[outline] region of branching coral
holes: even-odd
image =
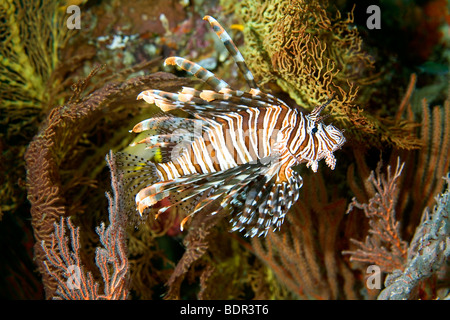
[[[79,211],[79,204],[76,200],[86,191],[82,187],[92,183],[92,178],[86,179],[88,175],[99,171],[93,170],[94,164],[99,164],[105,153],[104,149],[97,150],[88,157],[77,145],[86,133],[108,117],[113,121],[118,121],[120,127],[127,116],[137,104],[135,97],[145,88],[152,87],[159,87],[166,90],[188,83],[188,80],[180,79],[168,74],[158,74],[135,78],[122,83],[110,83],[92,93],[88,96],[79,98],[65,105],[57,107],[50,113],[40,132],[35,137],[29,146],[26,154],[28,199],[31,204],[32,223],[36,240],[35,253],[36,262],[42,275],[47,297],[53,297],[57,283],[48,273],[42,264],[46,254],[40,244],[43,240],[49,246],[53,232],[54,223],[58,222],[62,216],[69,216]],[[91,165],[81,172],[79,163],[89,161]],[[78,175],[66,174],[65,170],[77,167]],[[116,133],[126,135],[126,129]],[[113,144],[117,142],[112,136],[111,140]],[[67,196],[73,193],[75,197]],[[121,106],[127,105],[126,110]],[[104,148],[110,147],[107,143]],[[120,140],[126,142],[121,136]]]
[[[400,176],[398,164],[396,172],[392,175],[383,178],[378,169],[377,174],[371,173],[366,160],[362,154],[355,151],[355,158],[359,175],[363,180],[363,185],[359,187],[353,174],[353,165],[349,167],[348,174],[349,185],[356,197],[353,203],[363,210],[369,218],[370,229],[365,243],[353,240],[357,250],[344,251],[352,255],[352,260],[378,265],[382,271],[393,272],[391,279],[406,271],[412,260],[411,256],[415,240],[408,244],[406,240],[417,237],[418,233],[423,232],[420,219],[423,215],[424,210],[432,205],[435,195],[441,193],[444,183],[441,177],[445,175],[449,168],[448,150],[450,149],[450,128],[447,121],[442,120],[448,118],[450,110],[450,102],[447,98],[443,106],[436,106],[430,109],[425,100],[421,103],[422,113],[421,127],[418,133],[422,147],[420,150],[407,151],[403,150],[393,150],[388,161],[389,166],[395,166],[399,156],[404,162],[401,167],[402,172]],[[407,92],[396,117],[400,117],[405,110],[411,120],[413,116],[410,100],[415,77],[413,75],[410,88]],[[419,282],[413,282],[412,286],[416,287]],[[435,288],[430,296],[436,295]],[[413,298],[412,294],[407,296]],[[407,295],[398,295],[403,297]]]
[[[398,182],[402,191],[398,196],[396,211],[399,219],[406,219],[403,228],[411,235],[418,224],[424,208],[432,205],[435,195],[441,192],[444,182],[440,177],[444,176],[450,165],[450,159],[448,155],[450,148],[450,127],[444,119],[448,119],[450,115],[450,101],[448,98],[443,105],[430,108],[425,99],[416,108],[421,110],[420,128],[416,130],[421,148],[417,150],[409,150],[393,149],[388,165],[395,166],[398,156],[405,162],[403,173]],[[374,188],[367,181],[370,171],[366,160],[361,152],[355,150],[354,154],[356,167],[364,185],[363,187],[358,186],[354,176],[354,164],[350,165],[348,172],[349,187],[356,196],[358,202],[368,202],[375,192]],[[413,74],[412,80],[395,117],[400,119],[405,112],[409,120],[413,121],[414,117],[410,100],[416,78]]]
[[[325,170],[314,176],[306,174],[300,200],[287,215],[283,229],[266,237],[247,241],[228,231],[228,225],[216,217],[198,216],[184,233],[179,233],[176,211],[128,232],[127,261],[124,254],[125,246],[114,253],[117,238],[109,238],[110,226],[100,225],[97,235],[91,227],[105,221],[107,204],[103,191],[108,180],[103,159],[109,149],[121,149],[129,143],[127,131],[139,116],[136,94],[150,87],[174,92],[190,81],[161,73],[127,80],[124,72],[119,84],[104,76],[92,90],[86,86],[95,72],[75,85],[72,99],[62,106],[51,108],[72,79],[61,77],[79,56],[57,68],[57,52],[67,39],[67,27],[54,28],[63,22],[63,12],[51,1],[40,1],[32,8],[22,1],[8,0],[0,5],[0,35],[5,45],[0,50],[3,68],[0,72],[2,111],[0,115],[0,170],[12,173],[0,178],[1,211],[12,211],[19,202],[7,186],[26,186],[17,179],[26,172],[17,160],[23,156],[25,146],[36,132],[41,116],[50,111],[26,152],[28,198],[30,202],[35,239],[35,261],[42,278],[47,297],[71,298],[141,298],[258,299],[317,298],[356,299],[364,295],[361,264],[348,262],[349,255],[341,255],[342,249],[353,250],[353,257],[380,259],[370,253],[388,251],[396,240],[399,249],[393,264],[385,270],[399,269],[389,276],[381,298],[414,298],[425,282],[443,280],[436,271],[448,254],[448,243],[443,242],[447,225],[442,222],[449,212],[439,209],[427,216],[408,249],[406,243],[412,238],[425,206],[431,206],[434,195],[442,192],[443,180],[439,178],[448,170],[450,144],[449,101],[442,107],[430,107],[425,101],[415,109],[422,109],[422,123],[417,140],[415,122],[409,101],[415,85],[414,75],[395,117],[380,118],[387,107],[380,102],[378,110],[370,110],[368,85],[377,79],[371,68],[373,61],[362,49],[361,37],[353,26],[353,13],[343,16],[325,1],[275,0],[234,2],[234,18],[242,20],[245,39],[244,54],[259,83],[291,104],[285,92],[300,106],[308,110],[337,93],[329,109],[332,118],[345,131],[355,157],[344,148],[341,164],[330,177]],[[380,235],[391,230],[391,237],[364,244],[367,219],[360,213],[380,199],[373,198],[383,180],[368,181],[374,160],[373,153],[365,156],[361,147],[353,141],[376,147],[395,146],[394,151],[383,148],[384,161],[395,169],[398,156],[405,162],[402,173],[391,185],[399,193],[386,195],[386,205],[393,201],[387,220],[371,218]],[[71,291],[66,280],[73,274],[63,274],[71,264],[79,267],[81,283],[90,285],[82,292]],[[349,191],[354,193],[357,204],[370,203],[345,216]],[[346,184],[342,171],[347,161],[351,163]],[[190,47],[191,54],[209,55],[197,47]],[[193,24],[199,12],[185,10]],[[45,12],[45,22],[34,29],[24,26],[37,24]],[[146,56],[147,52],[140,48],[131,53]],[[145,44],[152,36],[147,33],[140,38]],[[107,262],[107,256],[113,257],[116,264]],[[378,100],[394,98],[380,94]],[[393,296],[399,286],[404,292]],[[418,281],[404,282],[410,276]],[[194,35],[188,42],[199,41]],[[177,26],[179,34],[187,32]],[[119,282],[111,281],[115,273]],[[95,256],[101,269],[95,267]],[[356,240],[349,246],[349,237]],[[113,15],[104,15],[105,21]]]
[[[258,297],[262,299],[278,298],[282,295],[275,295],[277,289],[271,284],[277,281],[262,282],[268,277],[261,263],[255,260],[248,247],[248,243],[244,242],[241,238],[228,232],[223,220],[219,217],[206,215],[192,220],[189,231],[184,240],[185,250],[183,255],[179,260],[166,283],[167,287],[167,293],[163,298],[168,299],[196,298],[201,299],[245,299]],[[192,292],[185,290],[189,285],[196,290]]]
[[[346,200],[332,197],[327,194],[324,179],[318,174],[307,179],[308,187],[303,190],[303,196],[295,205],[293,210],[286,216],[287,220],[282,233],[269,233],[265,239],[252,239],[252,247],[258,257],[267,264],[281,282],[293,293],[299,298],[320,299],[336,299],[340,298],[355,299],[357,294],[354,290],[355,280],[352,273],[341,257],[337,246],[337,239],[340,229],[340,223],[345,214]]]
[[[213,216],[198,216],[193,221],[188,234],[184,240],[184,244],[186,245],[186,249],[182,257],[175,268],[167,283],[169,289],[166,298],[169,299],[180,298],[180,290],[181,284],[188,271],[194,263],[202,257],[206,252],[208,250],[211,230],[221,219],[219,215]]]
[[[401,239],[399,224],[394,213],[399,192],[399,180],[404,164],[398,163],[395,171],[392,175],[389,165],[387,169],[387,176],[380,173],[378,166],[376,175],[373,171],[368,180],[377,191],[367,204],[361,204],[354,199],[349,208],[351,211],[353,206],[363,209],[370,225],[369,233],[364,243],[350,239],[358,248],[352,251],[346,251],[342,253],[351,255],[351,260],[377,265],[383,272],[390,273],[385,280],[386,288],[379,294],[378,299],[411,299],[419,297],[420,285],[432,275],[436,275],[450,255],[450,222],[448,214],[450,210],[448,182],[450,178],[447,173],[447,191],[436,198],[437,204],[431,216],[427,207],[424,211],[421,224],[417,227],[413,238],[409,244]],[[430,290],[430,296],[421,298],[436,298],[438,287],[433,286],[434,290]],[[448,283],[442,283],[443,287],[448,289]]]
[[[357,29],[352,26],[353,16],[352,11],[343,19],[338,10],[332,18],[327,1],[316,0],[312,1],[269,0],[271,1],[242,1],[238,7],[237,14],[244,22],[244,34],[246,43],[244,54],[249,65],[261,85],[267,83],[275,83],[301,107],[309,110],[325,101],[336,92],[336,96],[330,106],[330,112],[335,120],[357,141],[371,144],[379,147],[384,143],[408,149],[418,148],[418,142],[411,133],[413,126],[407,120],[379,118],[358,106],[368,103],[357,94],[359,88],[366,86],[377,79],[377,75],[372,72],[374,61],[362,48],[362,41]]]
[[[407,250],[406,242],[401,239],[400,232],[399,223],[396,219],[395,208],[398,197],[398,187],[397,183],[403,170],[403,166],[399,160],[393,174],[390,167],[387,168],[387,175],[380,173],[381,167],[379,166],[376,173],[372,171],[368,179],[368,181],[376,192],[370,200],[368,204],[361,204],[354,198],[349,207],[349,211],[356,207],[364,210],[365,215],[369,220],[370,227],[369,234],[364,242],[352,240],[358,249],[352,252],[344,251],[344,253],[351,254],[351,260],[363,262],[375,263],[385,272],[392,272],[393,270],[402,268],[406,258]]]
[[[450,126],[448,120],[450,117],[450,95],[442,106],[436,106],[430,107],[426,100],[422,100],[420,105],[421,111],[421,116],[420,141],[422,146],[421,150],[417,152],[409,153],[409,161],[415,164],[406,168],[405,176],[403,184],[411,186],[411,197],[404,193],[400,199],[401,211],[410,206],[411,210],[410,218],[415,225],[419,222],[423,209],[432,205],[435,195],[440,193],[444,185],[444,181],[440,178],[445,175],[450,165],[450,160],[449,156],[450,148]],[[398,154],[402,156],[407,154],[403,151],[397,151],[392,156]]]
[[[450,175],[446,174],[447,188],[443,194],[436,197],[436,205],[431,215],[426,208],[422,218],[423,220],[416,231],[409,247],[407,260],[403,272],[398,270],[387,277],[385,283],[386,287],[377,298],[382,300],[387,299],[397,300],[414,298],[417,294],[420,283],[438,272],[445,263],[450,257]],[[448,287],[448,283],[443,285]]]
[[[51,246],[47,246],[43,239],[42,246],[47,260],[43,262],[50,276],[54,278],[58,284],[55,298],[70,300],[108,300],[127,299],[129,291],[129,277],[126,239],[127,214],[121,196],[123,191],[118,174],[113,153],[109,154],[106,159],[111,171],[111,182],[113,194],[106,193],[109,204],[109,225],[106,229],[103,221],[96,230],[103,247],[96,248],[96,263],[100,271],[103,282],[103,294],[99,293],[99,283],[95,281],[91,272],[85,272],[80,254],[79,227],[75,228],[69,218],[67,218],[67,225],[70,232],[71,249],[68,245],[69,240],[65,232],[64,218],[62,216],[59,224],[55,222],[55,232],[51,236]],[[53,268],[49,267],[50,263]]]
[[[0,57],[3,67],[0,71],[0,94],[5,108],[39,108],[41,103],[48,100],[49,91],[46,84],[59,62],[58,50],[64,46],[69,36],[69,30],[65,24],[65,11],[58,10],[59,2],[50,0],[29,2],[6,0],[0,6],[0,36],[2,43],[0,50]]]
[[[58,10],[58,2],[49,0],[41,1],[23,1],[7,0],[0,3],[0,38],[2,42],[0,49],[0,117],[0,159],[4,167],[10,174],[1,179],[0,196],[2,200],[0,204],[0,219],[3,212],[12,212],[25,201],[24,192],[17,187],[18,179],[25,174],[23,158],[26,146],[36,132],[40,118],[56,96],[56,87],[60,88],[61,77],[53,73],[59,64],[59,51],[65,44],[70,34],[70,30],[65,26],[64,11]]]

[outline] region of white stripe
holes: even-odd
[[[159,163],[159,166],[163,169],[165,174],[166,174],[168,179],[165,181],[169,180],[171,180],[175,178],[167,164],[168,163]],[[163,178],[161,174],[161,180],[165,180]]]
[[[206,166],[208,167],[208,172],[216,172],[215,168],[214,167],[213,162],[211,158],[210,151],[206,146],[205,142],[203,138],[199,139],[198,140],[199,146],[202,153],[204,157],[206,162]]]

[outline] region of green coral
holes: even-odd
[[[365,105],[370,97],[368,93],[358,94],[359,89],[367,89],[367,85],[377,80],[378,75],[374,71],[374,59],[362,49],[362,40],[357,29],[353,25],[353,12],[348,13],[344,19],[338,10],[332,13],[327,0],[306,1],[302,0],[271,0],[267,1],[257,0],[245,0],[236,5],[223,0],[222,5],[230,11],[234,8],[236,15],[244,24],[245,47],[243,53],[260,86],[265,86],[276,94],[277,90],[286,93],[302,108],[310,110],[326,101],[334,95],[329,112],[340,127],[345,129],[349,137],[365,144],[380,146],[386,143],[408,149],[419,147],[410,131],[415,127],[403,120],[391,121],[387,119],[380,119],[358,106]]]
[[[17,189],[17,183],[20,176],[24,176],[24,168],[23,157],[26,145],[31,139],[37,129],[39,119],[52,103],[55,98],[55,90],[61,84],[53,73],[60,61],[58,56],[60,48],[64,46],[69,36],[69,31],[65,24],[65,12],[59,8],[59,1],[28,1],[6,0],[0,3],[0,37],[2,41],[0,48],[0,126],[0,159],[3,169],[11,174],[1,180],[0,198],[4,199],[0,208],[0,218],[2,212],[11,211],[17,207],[20,195]]]
[[[3,108],[22,107],[40,108],[39,104],[48,101],[47,83],[53,71],[59,63],[58,52],[64,45],[68,37],[68,29],[65,25],[65,12],[58,9],[58,1],[44,1],[26,2],[7,0],[0,5],[0,37],[4,40],[0,52],[0,59],[2,66],[0,70],[0,81],[2,85],[0,89],[0,96],[3,101]]]
[[[343,21],[338,11],[335,18],[331,19],[326,9],[327,3],[323,1],[289,1],[271,0],[269,1],[244,1],[239,5],[238,15],[244,22],[245,26],[243,30],[246,42],[243,51],[247,61],[253,67],[253,71],[262,84],[272,81],[277,83],[282,89],[289,93],[298,104],[308,109],[327,98],[326,94],[331,84],[341,86],[348,81],[360,81],[365,69],[372,67],[372,59],[360,49],[362,41],[356,29],[349,28],[349,24],[354,21],[351,12]]]

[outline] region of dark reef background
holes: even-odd
[[[164,0],[108,1],[94,0],[5,0],[0,3],[0,293],[2,299],[96,298],[100,299],[420,299],[450,298],[450,234],[448,180],[450,161],[450,14],[447,0],[382,0],[378,1],[274,0]],[[336,153],[337,165],[333,172],[320,163],[318,174],[300,167],[304,181],[299,201],[288,214],[281,230],[264,238],[249,239],[227,231],[227,222],[195,218],[184,233],[178,229],[184,213],[173,210],[160,218],[138,226],[123,221],[119,187],[113,161],[104,161],[109,151],[125,150],[135,137],[128,132],[134,124],[157,113],[157,109],[135,99],[140,92],[149,88],[175,91],[184,86],[202,86],[181,71],[163,67],[164,58],[175,55],[199,62],[237,89],[245,89],[245,83],[228,53],[203,19],[204,14],[214,16],[236,41],[260,87],[307,112],[337,93],[326,112],[330,114],[326,121],[344,130],[348,142]],[[73,291],[64,284],[71,275],[63,273],[68,265],[80,267],[87,288]],[[368,6],[378,6],[380,29],[367,29]],[[376,266],[379,273],[368,271],[368,266]],[[96,228],[109,219],[108,228]]]

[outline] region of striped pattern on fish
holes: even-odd
[[[137,133],[148,131],[158,132],[136,143],[145,143],[149,149],[158,148],[163,156],[161,162],[155,162],[124,154],[120,155],[120,163],[129,192],[134,198],[139,214],[150,211],[164,198],[171,198],[170,203],[157,209],[158,215],[175,206],[182,206],[189,213],[181,225],[182,229],[188,219],[201,211],[210,214],[229,213],[232,230],[244,231],[246,236],[266,235],[270,228],[276,230],[281,226],[286,213],[297,199],[303,183],[300,174],[292,168],[303,162],[316,173],[321,158],[333,170],[337,161],[333,153],[346,142],[342,132],[333,126],[324,124],[320,112],[330,103],[331,99],[308,114],[304,114],[297,109],[289,106],[281,100],[259,89],[241,54],[227,33],[214,18],[207,16],[203,19],[208,21],[236,62],[250,88],[246,91],[233,90],[227,83],[196,63],[177,57],[166,58],[165,64],[178,66],[211,86],[213,90],[200,90],[184,87],[177,94],[158,90],[146,90],[137,97],[157,106],[165,112],[164,116],[147,119],[137,124],[131,131]],[[177,109],[183,110],[194,118],[173,117],[169,112]]]

